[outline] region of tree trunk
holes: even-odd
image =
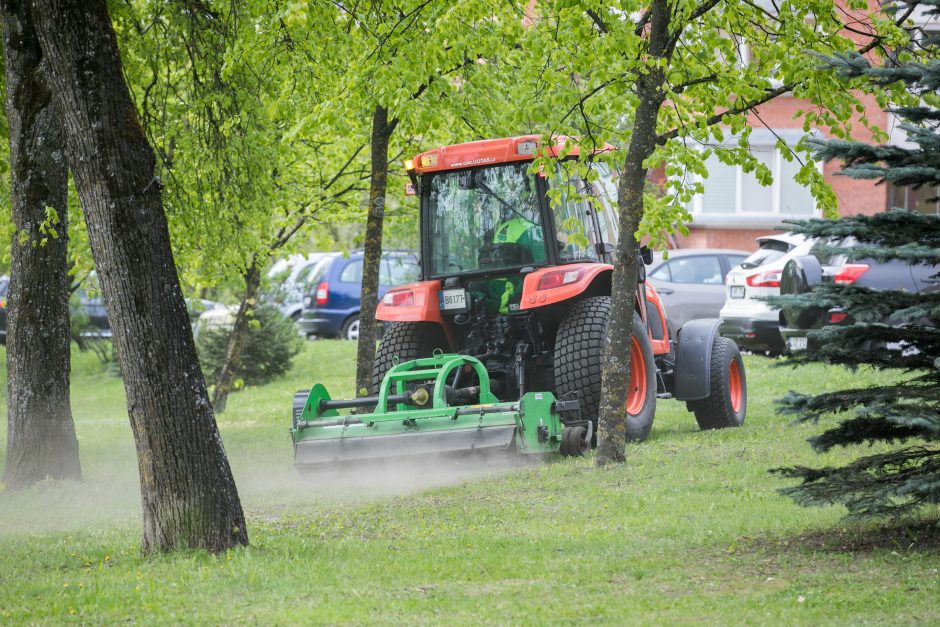
[[[244,517],[197,359],[193,337],[170,246],[168,227],[162,204],[159,180],[154,177],[155,159],[140,124],[123,77],[116,39],[104,0],[32,0],[31,9],[40,43],[49,65],[50,84],[64,123],[69,160],[83,207],[96,267],[112,324],[116,349],[123,373],[129,416],[137,450],[143,511],[143,552],[148,553],[183,548],[203,548],[215,553],[248,541]]]
[[[626,399],[630,373],[630,347],[639,268],[638,245],[635,236],[643,216],[643,191],[648,171],[643,162],[654,153],[656,145],[656,125],[663,98],[662,88],[665,77],[662,67],[654,67],[638,79],[636,85],[639,100],[632,133],[618,187],[619,205],[619,238],[612,280],[611,310],[608,325],[608,339],[603,368],[596,462],[598,466],[625,462],[626,432]],[[651,7],[649,56],[655,60],[664,56],[668,37],[669,16],[666,0],[656,0]]]
[[[212,404],[215,411],[219,414],[225,410],[228,395],[231,391],[237,376],[241,355],[248,331],[249,323],[249,313],[256,303],[261,281],[261,274],[254,257],[244,276],[245,290],[242,300],[239,305],[230,335],[225,359],[216,380],[212,398]]]
[[[356,379],[357,394],[369,393],[376,347],[376,336],[375,313],[378,299],[379,273],[382,250],[383,225],[387,186],[389,142],[398,120],[389,121],[386,109],[378,105],[374,110],[371,140],[371,172],[369,204],[364,245],[364,259],[363,263]]]
[[[79,452],[70,405],[70,355],[69,284],[67,258],[68,236],[67,190],[68,172],[64,152],[62,127],[42,65],[42,56],[28,8],[12,0],[3,4],[4,53],[6,68],[6,102],[9,127],[12,182],[12,215],[15,231],[12,252],[12,269],[8,297],[7,343],[8,395],[8,437],[4,482],[9,489],[21,489],[49,477],[57,479],[81,479]],[[56,234],[39,232],[44,222],[55,229]],[[47,216],[47,208],[54,210],[58,221],[51,213]]]

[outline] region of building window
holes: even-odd
[[[887,209],[898,208],[911,210],[930,215],[940,215],[940,186],[923,186],[917,189],[910,187],[896,186],[891,183],[887,183]]]
[[[753,172],[746,172],[739,166],[730,166],[722,163],[714,153],[705,160],[705,167],[709,174],[707,178],[700,179],[704,189],[703,193],[694,197],[689,206],[695,222],[704,226],[725,221],[750,222],[756,225],[778,223],[781,219],[814,217],[819,215],[815,201],[809,189],[796,181],[795,177],[801,166],[797,160],[788,161],[782,156],[772,141],[761,143],[753,142],[756,131],[752,134],[751,152],[758,161],[769,169],[774,180],[770,186],[761,185]]]

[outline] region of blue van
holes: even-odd
[[[307,336],[336,337],[352,340],[358,339],[359,331],[360,299],[363,262],[363,251],[354,251],[347,258],[339,253],[333,253],[318,263],[307,283],[310,291],[304,296],[303,309],[298,323],[303,334]],[[385,251],[382,256],[379,275],[379,300],[390,287],[418,280],[420,272],[418,257],[414,253],[399,251]]]

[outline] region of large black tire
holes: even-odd
[[[600,296],[583,299],[571,309],[561,323],[555,342],[554,359],[555,394],[560,397],[566,394],[577,393],[581,403],[582,417],[591,420],[594,425],[594,435],[591,440],[596,444],[597,423],[601,392],[601,372],[606,346],[607,324],[610,307],[610,297]],[[648,435],[653,423],[656,401],[656,370],[649,335],[641,319],[635,314],[633,326],[633,336],[636,341],[635,350],[631,352],[642,357],[642,371],[637,392],[641,395],[633,404],[628,398],[628,405],[634,405],[634,412],[627,412],[627,440],[632,441],[643,441]],[[635,369],[631,363],[631,373]]]
[[[812,255],[797,256],[786,263],[781,273],[780,288],[781,295],[797,295],[810,292],[815,285],[821,283],[823,274],[821,266],[817,258]],[[804,329],[816,326],[823,316],[823,310],[817,306],[805,307],[786,306],[782,310],[782,319],[788,327]]]
[[[446,352],[449,350],[446,337],[441,326],[435,323],[421,322],[395,322],[388,325],[377,349],[373,368],[371,394],[377,394],[381,383],[386,373],[394,364],[424,357],[430,357],[436,348]]]
[[[706,399],[687,402],[687,408],[694,412],[696,420],[701,429],[717,429],[742,426],[745,418],[747,403],[747,392],[746,377],[742,358],[735,342],[729,338],[715,337],[712,349],[710,373],[710,394]]]

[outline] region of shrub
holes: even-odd
[[[291,367],[293,358],[300,352],[303,343],[292,321],[284,316],[274,307],[263,305],[255,308],[252,323],[248,327],[235,377],[247,385],[258,385],[263,384],[287,372]],[[197,344],[203,371],[208,381],[214,380],[220,372],[226,357],[231,328],[213,328],[204,331],[198,335]]]

